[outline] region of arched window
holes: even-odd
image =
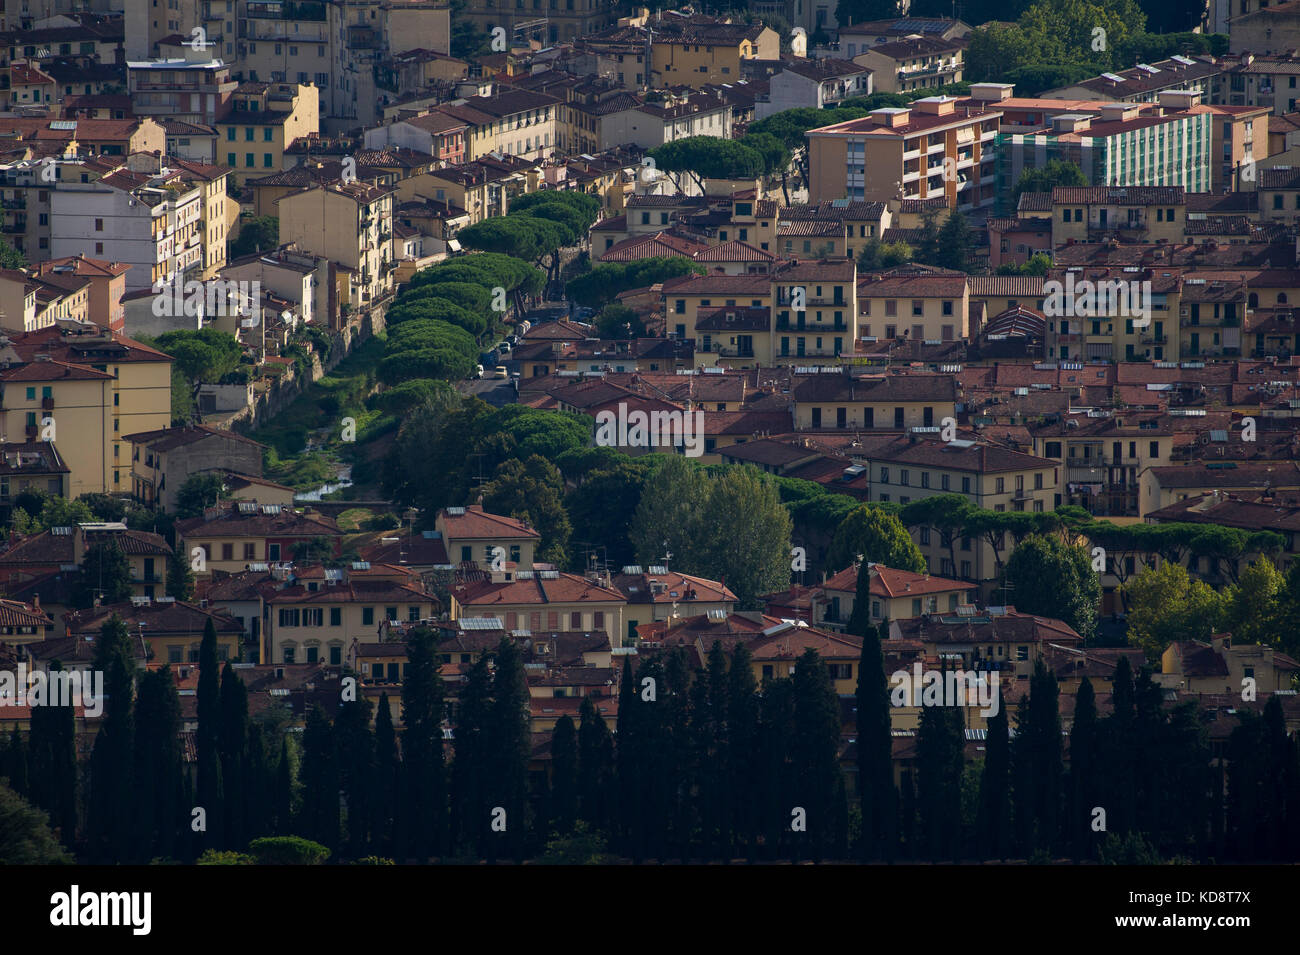
[[[1280,292],[1277,296],[1277,304],[1287,304],[1288,300],[1286,293]]]
[[[1258,306],[1258,293],[1250,293],[1248,297],[1248,307],[1254,308]]]

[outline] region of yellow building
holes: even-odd
[[[295,573],[288,585],[266,597],[265,659],[279,663],[318,662],[341,665],[352,644],[376,640],[389,623],[413,623],[432,619],[440,608],[437,599],[425,589],[418,576],[405,568],[383,565],[358,564],[349,569],[332,570],[314,566]]]
[[[772,279],[766,275],[691,275],[667,280],[662,285],[663,312],[668,334],[679,339],[699,339],[697,328],[697,316],[700,311],[720,307],[762,308],[770,310],[772,302]],[[758,361],[765,363],[761,354]]]
[[[529,630],[535,633],[564,630],[605,631],[614,647],[622,646],[623,621],[627,600],[620,592],[572,574],[553,571],[492,572],[487,579],[461,583],[454,588],[451,597],[451,618],[490,616],[502,618],[507,630]]]
[[[1064,469],[1066,490],[1061,504],[1077,504],[1098,515],[1140,517],[1139,477],[1148,468],[1169,465],[1174,441],[1173,425],[1168,417],[1158,412],[1117,411],[1096,417],[1083,413],[1071,413],[1063,420],[1031,430],[1033,453],[1058,462]]]
[[[319,134],[319,92],[315,86],[285,83],[246,82],[239,85],[231,96],[231,111],[216,122],[218,155],[233,172],[236,182],[242,184],[247,177],[272,174],[283,170],[285,149],[300,138]]]
[[[1158,678],[1161,685],[1189,693],[1240,695],[1249,680],[1259,693],[1296,690],[1293,682],[1300,670],[1300,664],[1287,655],[1268,646],[1249,644],[1233,645],[1231,633],[1220,633],[1212,636],[1209,643],[1198,641],[1177,641],[1170,644],[1161,656],[1161,672]]]
[[[885,271],[862,274],[857,283],[858,311],[858,331],[862,338],[881,340],[904,339],[914,342],[942,342],[967,341],[972,331],[969,321],[969,283],[965,274],[924,266],[907,265]]]
[[[872,200],[943,198],[947,206],[964,212],[992,206],[997,196],[992,148],[1002,114],[998,109],[970,107],[957,111],[954,98],[938,96],[915,100],[908,108],[886,108],[874,110],[866,117],[808,131],[811,202],[846,198]]]
[[[393,190],[354,182],[311,185],[278,201],[280,242],[294,242],[301,248],[330,259],[349,274],[352,293],[347,302],[355,308],[366,308],[389,294],[393,285],[392,274],[397,265],[393,253]]]
[[[338,555],[341,533],[335,521],[320,514],[293,511],[279,506],[240,501],[209,508],[205,515],[176,522],[176,532],[186,553],[193,554],[195,548],[202,549],[204,570],[196,572],[196,577],[209,576],[214,571],[236,573],[246,570],[249,564],[274,563],[303,559],[300,550],[312,547],[319,537],[330,542],[334,556]]]
[[[1072,242],[1094,242],[1112,236],[1127,242],[1158,242],[1179,243],[1183,241],[1186,221],[1186,190],[1180,186],[1133,186],[1127,187],[1087,186],[1083,187],[1058,187],[1052,190],[1052,244],[1057,246]]]
[[[441,534],[448,559],[457,565],[472,564],[483,570],[502,569],[507,561],[521,571],[533,569],[535,550],[542,536],[525,522],[510,517],[486,512],[480,503],[466,507],[453,507],[440,510],[435,519],[435,530]]]
[[[790,381],[790,397],[794,403],[795,430],[858,430],[881,429],[901,430],[915,427],[938,428],[945,417],[954,417],[957,394],[955,378],[945,374],[918,374],[854,376],[852,367],[845,367],[842,371],[823,369],[821,374],[795,374]]]
[[[224,166],[195,162],[183,159],[169,158],[168,162],[178,170],[182,179],[200,190],[201,222],[198,229],[201,239],[202,250],[200,279],[206,280],[215,276],[226,264],[227,238],[231,229],[238,221],[240,213],[239,203],[227,198],[227,179],[231,170]]]
[[[793,262],[772,272],[773,345],[775,362],[812,360],[813,364],[836,360],[842,353],[853,352],[858,335],[857,316],[858,308],[856,263],[852,259]]]
[[[153,599],[137,598],[128,603],[111,604],[73,612],[66,616],[67,636],[93,640],[99,636],[104,626],[114,614],[122,619],[132,640],[145,644],[151,663],[198,663],[200,646],[208,621],[214,622],[217,635],[217,656],[220,661],[239,661],[242,629],[236,621],[223,612],[166,597]]]
[[[742,78],[742,61],[751,59],[778,60],[780,39],[775,31],[760,24],[687,23],[673,26],[662,33],[656,23],[651,42],[651,88],[685,85],[698,89],[705,84],[735,82]]]
[[[1178,361],[1184,350],[1180,329],[1183,291],[1186,287],[1182,274],[1176,270],[1127,267],[1051,269],[1044,285],[1043,312],[1047,319],[1046,355],[1067,360]],[[1222,336],[1207,328],[1204,332],[1193,329],[1187,336],[1187,344],[1201,349],[1202,333],[1207,347],[1212,341],[1223,342]],[[1222,316],[1210,323],[1208,309],[1206,325],[1222,326],[1226,319]],[[1241,332],[1239,319],[1234,335],[1239,346]]]
[[[67,493],[72,497],[91,492],[118,493],[130,490],[130,446],[124,435],[168,426],[171,418],[171,357],[85,321],[70,328],[54,326],[12,337],[5,352],[13,364],[2,372],[5,405],[0,410],[0,429],[11,439],[47,440],[56,443],[70,471]]]

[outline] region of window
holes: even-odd
[[[267,558],[269,562],[276,562],[281,560],[281,545],[278,543],[268,543],[267,548]]]
[[[222,560],[229,561],[233,559],[233,543],[224,543],[221,545],[222,549]]]
[[[101,218],[96,218],[94,228],[96,232],[102,232],[104,228],[103,224],[104,220]]]
[[[296,627],[300,626],[300,612],[298,608],[280,608],[278,616],[279,625],[282,627]]]
[[[362,610],[362,624],[368,626],[374,625],[374,607],[364,607]]]
[[[330,627],[336,627],[341,626],[341,607],[330,607]]]
[[[398,617],[398,608],[394,606],[385,607],[386,617],[387,621],[397,621]]]
[[[316,627],[321,627],[323,624],[323,608],[303,608],[302,615],[302,620],[303,626]]]
[[[342,647],[336,644],[329,647],[329,661],[330,665],[335,666],[341,665]]]

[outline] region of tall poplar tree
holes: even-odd
[[[221,724],[220,666],[217,649],[217,636],[214,620],[209,616],[200,645],[199,660],[199,677],[196,695],[197,717],[198,724],[195,738],[197,767],[196,794],[199,806],[205,810],[208,833],[198,837],[199,845],[206,848],[222,845],[223,809],[220,754]]]
[[[523,663],[518,646],[508,637],[503,637],[496,650],[488,753],[491,806],[505,809],[505,834],[490,832],[489,836],[505,837],[491,840],[520,862],[524,858],[529,830],[528,769],[531,752],[530,714],[529,697]]]
[[[339,844],[340,814],[340,792],[337,745],[331,722],[319,705],[313,705],[308,713],[303,734],[303,756],[301,769],[302,793],[302,808],[299,828],[306,837],[334,850]]]
[[[180,746],[181,706],[173,675],[169,667],[165,666],[142,676],[135,708],[133,803],[135,830],[132,841],[137,848],[134,861],[145,863],[154,858],[170,859],[175,857],[178,847],[178,835],[187,822],[188,814],[179,803],[182,788],[181,777],[183,766]]]
[[[836,791],[844,784],[838,761],[841,733],[838,699],[825,664],[815,650],[808,648],[798,659],[793,677],[794,723],[792,758],[797,804],[807,810],[807,839],[794,839],[796,845],[802,843],[815,861],[820,861],[836,850],[836,837],[845,828],[836,814],[842,804]]]
[[[92,751],[88,823],[88,841],[92,858],[111,863],[127,861],[134,857],[132,845],[134,722],[134,690],[135,664],[126,623],[115,614],[104,624],[97,642],[93,664],[94,669],[104,674],[104,688],[107,695],[103,720]]]
[[[458,852],[468,852],[480,857],[486,853],[490,821],[487,790],[490,739],[487,728],[491,713],[491,676],[489,668],[490,655],[484,653],[473,665],[467,673],[459,691],[455,732],[455,755],[451,773],[451,802],[452,825]]]
[[[552,815],[556,832],[560,835],[566,835],[571,832],[578,813],[578,758],[577,737],[573,719],[565,713],[556,723],[552,738]]]
[[[353,860],[370,854],[373,813],[372,803],[375,786],[378,781],[374,759],[374,742],[370,727],[370,702],[363,698],[342,702],[335,720],[334,729],[339,760],[340,785],[346,804],[346,844],[348,854]]]
[[[864,861],[893,858],[896,839],[897,790],[894,784],[889,690],[880,640],[875,627],[867,624],[857,673],[856,712],[858,775],[858,792],[861,814],[861,856]]]
[[[77,837],[77,807],[79,787],[74,706],[65,701],[58,705],[36,707],[32,709],[29,739],[29,800],[49,815],[51,827],[57,831],[63,844],[70,849],[75,845]],[[62,664],[54,659],[48,668],[51,676],[62,671]]]
[[[374,726],[375,774],[373,789],[371,835],[373,850],[386,857],[391,857],[394,851],[394,831],[398,806],[398,788],[400,776],[400,762],[388,695],[384,692],[379,699]]]
[[[222,673],[220,689],[220,723],[218,733],[218,749],[223,790],[222,819],[225,848],[242,849],[250,840],[245,828],[245,772],[247,757],[248,719],[248,699],[246,686],[228,661]]]
[[[445,852],[447,836],[447,789],[442,732],[442,723],[445,716],[444,692],[434,633],[427,628],[415,628],[408,639],[409,672],[402,686],[403,723],[402,748],[405,781],[402,803],[402,817],[411,834],[407,850],[421,860]]]

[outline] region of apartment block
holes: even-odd
[[[997,135],[1001,113],[993,102],[986,107],[961,104],[953,97],[927,97],[914,101],[909,108],[878,108],[867,117],[809,131],[810,202],[848,198],[874,201],[943,198],[949,207],[965,212],[991,207],[996,198],[992,145]]]

